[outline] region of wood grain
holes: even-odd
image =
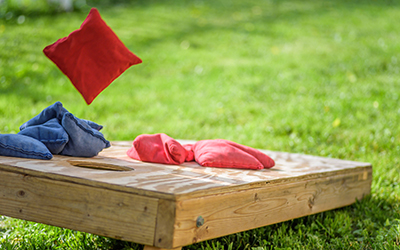
[[[143,197],[126,193],[86,186],[73,183],[63,182],[16,173],[0,171],[0,214],[12,217],[78,230],[123,240],[132,241],[144,244],[152,245],[154,240],[155,223],[158,203],[158,199]]]
[[[272,224],[312,214],[349,205],[366,195],[370,193],[370,188],[372,177],[372,168],[347,174],[301,181],[294,183],[284,183],[277,185],[268,185],[264,187],[237,192],[228,193],[178,201],[177,206],[174,241],[172,246],[182,246],[238,232]],[[200,215],[204,218],[204,225],[197,227],[195,222]]]
[[[258,186],[263,186],[265,182],[273,183],[292,182],[310,178],[331,176],[347,171],[352,171],[357,168],[372,166],[368,163],[357,162],[298,154],[262,150],[276,161],[275,168],[260,170],[226,169],[202,167],[195,162],[190,162],[179,165],[169,165],[140,162],[130,158],[125,154],[131,144],[130,142],[113,142],[113,146],[102,151],[99,156],[88,158],[71,157],[55,155],[51,161],[6,157],[0,157],[0,169],[40,176],[56,180],[67,181],[148,196],[166,199],[183,199],[215,194],[244,190]],[[82,165],[90,165],[107,167],[114,166],[120,166],[124,169],[133,169],[129,171],[110,171],[77,166],[77,161]]]
[[[158,209],[156,227],[155,236],[153,246],[164,248],[169,249],[167,248],[172,248],[173,237],[174,233],[174,225],[176,213],[176,201],[166,200],[160,199],[158,205]]]

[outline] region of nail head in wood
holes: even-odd
[[[196,226],[199,227],[203,225],[204,223],[204,218],[202,216],[198,216],[197,220],[196,221]]]

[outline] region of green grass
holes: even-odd
[[[88,4],[98,8],[102,16],[129,49],[143,59],[143,63],[129,69],[103,92],[89,107],[67,79],[41,51],[44,47],[78,28],[87,14],[87,6],[73,13],[58,13],[50,11],[32,11],[0,8],[0,133],[17,133],[20,125],[56,101],[61,101],[67,109],[79,117],[92,120],[105,126],[103,132],[108,140],[133,140],[137,135],[147,133],[166,133],[174,138],[195,139],[223,138],[254,147],[280,151],[303,153],[373,163],[372,194],[351,206],[184,247],[190,249],[398,249],[400,242],[400,142],[400,2],[392,0],[325,1],[297,0],[280,1],[242,0],[192,1],[175,0],[171,1],[119,1],[115,6],[93,1]],[[0,219],[0,249],[142,249],[140,245],[4,217]]]

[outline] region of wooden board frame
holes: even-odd
[[[105,170],[94,170],[69,167],[66,162],[76,167],[71,161],[82,162],[89,159],[61,157],[56,156],[51,164],[47,161],[36,161],[0,156],[0,214],[7,216],[68,228],[146,245],[146,249],[179,249],[184,246],[205,240],[301,217],[349,205],[370,193],[372,178],[372,166],[367,163],[361,163],[284,153],[278,153],[273,158],[278,159],[283,154],[289,156],[277,169],[280,176],[272,178],[264,176],[262,172],[248,172],[244,175],[238,170],[212,170],[190,165],[174,167],[170,166],[145,164],[125,158],[121,153],[126,151],[126,143],[117,144],[97,158],[91,160],[89,165],[105,161],[109,166],[126,164],[122,167],[134,169],[132,173],[112,172]],[[153,182],[160,181],[162,177],[151,172],[146,176],[155,176],[151,186],[148,180],[146,188],[141,188],[140,183],[135,183],[130,176],[147,171],[151,166],[165,174],[166,169],[170,172],[168,189],[156,190]],[[323,163],[301,175],[295,171],[297,165],[309,168],[312,164],[306,162],[318,160],[330,162],[339,168],[330,169]],[[198,189],[187,192],[179,181],[186,177],[191,187],[198,185]],[[235,180],[230,180],[213,172],[224,174],[230,171],[241,175]],[[289,165],[293,162],[301,162],[292,168],[293,176],[288,175],[284,170],[285,163]],[[265,175],[273,175],[277,173],[265,171]],[[178,183],[171,192],[171,183]],[[114,178],[120,185],[109,182]],[[316,171],[322,165],[328,168]],[[201,179],[207,173],[207,180]]]

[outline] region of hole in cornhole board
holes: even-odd
[[[133,171],[134,169],[130,167],[122,166],[108,163],[91,161],[79,160],[69,160],[68,162],[72,165],[76,167],[87,168],[102,170],[117,171]]]

